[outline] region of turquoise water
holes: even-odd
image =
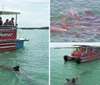
[[[51,85],[65,85],[63,84],[67,81],[64,79],[68,78],[72,78],[76,76],[80,77],[79,78],[77,82],[77,85],[100,85],[100,59],[91,61],[89,62],[80,64],[80,65],[75,63],[74,61],[71,61],[64,63],[63,56],[66,55],[70,55],[70,53],[71,53],[73,49],[71,48],[57,49],[51,48],[51,53],[50,51],[51,59]]]
[[[12,51],[0,52],[0,64],[4,64],[4,65],[12,67],[18,65],[20,66],[20,69],[22,73],[22,75],[20,74],[15,72],[11,72],[0,68],[0,85],[47,85],[48,83],[48,30],[19,30],[18,34],[19,38],[21,36],[30,40],[27,42],[25,42],[24,47],[20,49],[18,49],[14,51]]]
[[[79,12],[88,11],[89,11],[95,14],[96,14],[100,15],[100,10],[99,12],[100,6],[99,7],[100,3],[100,0],[51,0],[50,9],[51,7],[50,13],[51,15],[50,16],[51,20],[50,20],[52,24],[60,23],[61,19],[64,17],[65,17],[67,18],[67,22],[70,22],[71,21],[68,17],[61,15],[61,12],[66,12],[70,11],[79,13],[80,16],[83,14]],[[51,36],[51,42],[96,42],[100,41],[100,24],[99,26],[95,25],[96,26],[90,26],[89,25],[90,29],[74,28],[69,29],[67,30],[72,32],[72,34],[68,34],[67,32],[63,33],[57,32],[51,32],[50,38]],[[97,30],[99,31],[96,31]]]

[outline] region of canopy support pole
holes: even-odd
[[[16,13],[15,25],[17,28],[17,15]]]

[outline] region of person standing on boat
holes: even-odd
[[[2,18],[1,16],[0,18],[0,25],[1,27],[3,23]]]
[[[85,53],[86,52],[82,52],[81,54],[82,58],[84,57]]]
[[[10,18],[12,19],[9,21],[9,25],[14,26],[14,18]]]
[[[4,21],[4,26],[8,26],[9,24],[9,20],[7,18],[5,22]]]

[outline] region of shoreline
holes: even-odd
[[[18,29],[27,30],[35,30],[33,29],[42,30],[48,30],[50,28],[48,27],[23,27]]]

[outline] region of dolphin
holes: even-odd
[[[0,65],[0,68],[3,68],[4,70],[13,71],[19,72],[19,68],[20,66],[11,67],[3,65]]]
[[[83,11],[83,14],[90,16],[92,16],[92,17],[96,15],[89,11]]]
[[[50,25],[50,31],[61,32],[67,32],[67,29],[65,29],[60,26],[54,25]]]
[[[71,79],[65,79],[68,81],[63,85],[76,85],[76,81],[77,81],[79,77],[75,77]]]
[[[77,74],[78,75],[71,79],[66,78],[66,80],[67,82],[63,84],[66,85],[77,85],[77,81],[79,78],[78,74],[79,75],[83,75],[88,73],[90,71],[87,70],[81,73]]]

